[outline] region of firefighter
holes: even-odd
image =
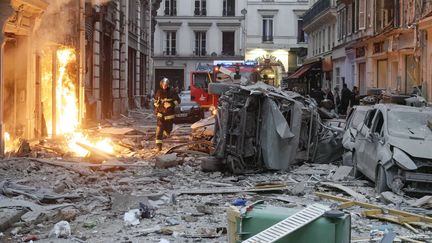
[[[174,90],[170,88],[170,82],[167,78],[163,78],[160,82],[160,89],[156,92],[154,105],[157,118],[156,141],[156,146],[158,151],[162,151],[163,138],[169,136],[172,130],[175,116],[175,106],[180,105],[180,99],[178,95]]]

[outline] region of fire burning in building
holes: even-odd
[[[42,65],[42,83],[43,117],[45,121],[47,133],[49,137],[62,136],[67,140],[67,149],[71,150],[75,155],[83,157],[87,155],[88,151],[78,144],[82,144],[93,147],[110,154],[114,154],[114,147],[110,138],[99,139],[91,139],[80,130],[81,126],[79,104],[76,76],[76,60],[77,58],[76,51],[71,48],[63,47],[56,50],[47,52],[52,55],[46,55]]]
[[[49,138],[63,138],[66,143],[63,149],[70,151],[76,156],[84,157],[90,152],[81,145],[83,145],[95,148],[111,155],[115,153],[112,141],[108,138],[91,138],[81,130],[81,125],[79,99],[79,91],[77,79],[77,54],[75,49],[68,47],[46,49],[41,57],[41,93],[42,115],[42,134]],[[13,138],[7,131],[4,135],[5,139],[5,152],[12,152],[17,151],[20,144],[19,139]]]

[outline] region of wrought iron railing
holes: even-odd
[[[331,8],[331,0],[320,0],[314,4],[303,16],[303,26],[305,26],[313,21],[313,19],[323,12]]]

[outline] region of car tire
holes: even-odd
[[[377,193],[381,193],[387,191],[391,190],[390,189],[387,184],[386,174],[385,170],[383,166],[379,165],[376,172],[375,185],[375,189]]]
[[[362,178],[363,176],[363,175],[359,170],[357,166],[358,160],[355,152],[353,152],[352,155],[352,163],[353,169],[352,173],[353,177],[357,179],[358,178]]]
[[[210,83],[208,87],[208,93],[212,95],[221,95],[228,91],[232,88],[236,86],[236,85],[220,83]]]

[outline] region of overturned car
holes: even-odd
[[[381,192],[391,190],[397,193],[405,192],[424,193],[432,193],[432,109],[427,107],[421,108],[388,104],[380,104],[374,106],[368,110],[365,116],[364,121],[359,124],[356,130],[358,131],[355,142],[348,147],[352,150],[354,171],[355,176],[364,175],[375,182],[377,192]]]
[[[317,111],[316,104],[312,99],[308,99],[294,92],[282,91],[260,82],[252,85],[233,87],[222,95],[219,100],[218,114],[215,118],[214,131],[214,156],[224,162],[233,173],[242,173],[259,169],[280,170],[287,170],[298,159],[309,159],[315,150],[313,144],[316,144],[321,122]]]

